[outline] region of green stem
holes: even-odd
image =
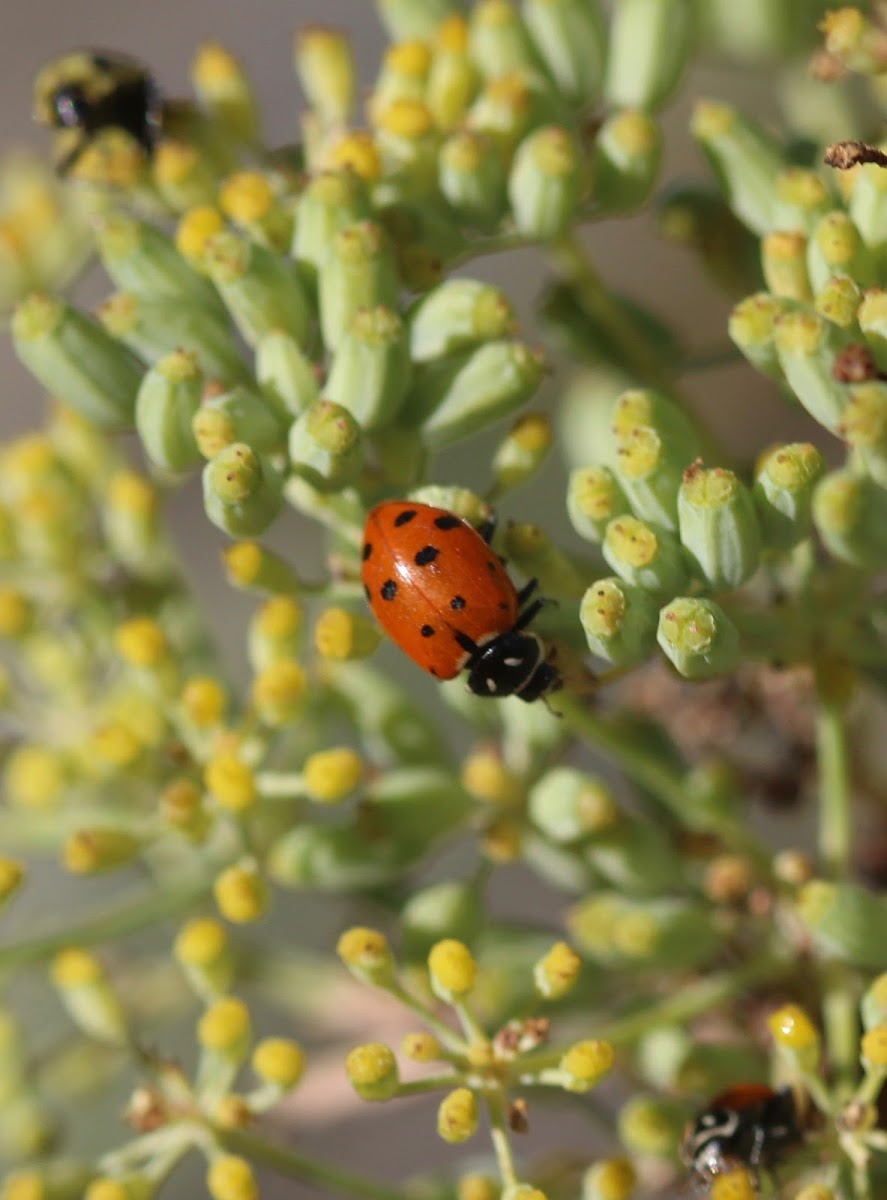
[[[485,1099],[489,1116],[491,1137],[504,1192],[511,1188],[515,1188],[519,1181],[507,1127],[504,1096],[499,1092],[486,1094]]]
[[[859,1057],[859,1040],[858,989],[854,972],[844,963],[836,961],[825,966],[824,991],[822,1005],[825,1037],[837,1099],[839,1103],[848,1098],[856,1083]]]
[[[0,948],[0,973],[39,963],[68,946],[90,946],[119,938],[186,912],[211,892],[212,880],[202,877],[163,891],[157,891],[130,901],[103,915],[90,918],[45,934]]]
[[[214,1131],[218,1142],[228,1151],[242,1156],[255,1163],[266,1166],[286,1177],[313,1185],[326,1192],[340,1193],[370,1200],[404,1200],[406,1193],[388,1185],[376,1182],[332,1164],[322,1162],[243,1130],[224,1129],[216,1127]]]
[[[398,982],[385,989],[417,1016],[438,1038],[443,1046],[452,1053],[463,1055],[467,1052],[467,1044],[459,1034],[439,1018]]]
[[[817,754],[819,806],[818,839],[820,856],[823,866],[833,878],[840,880],[849,876],[852,840],[851,788],[849,755],[843,703],[828,695],[821,681],[818,688],[816,722],[816,750]]]

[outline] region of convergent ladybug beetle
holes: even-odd
[[[492,523],[479,532],[461,518],[442,508],[399,500],[380,503],[368,514],[364,532],[362,577],[368,602],[385,632],[418,665],[439,679],[450,679],[467,669],[469,690],[484,698],[516,695],[528,703],[562,686],[558,669],[546,660],[545,646],[538,636],[524,631],[545,603],[542,599],[530,600],[538,584],[534,578],[518,592],[500,561],[488,544]]]
[[[755,1171],[760,1167],[772,1166],[784,1150],[798,1144],[802,1138],[800,1115],[794,1093],[790,1088],[775,1089],[760,1083],[742,1083],[715,1095],[686,1129],[681,1148],[682,1159],[699,1182],[709,1183],[719,1175],[740,1166]]]
[[[154,80],[143,64],[125,55],[94,50],[82,50],[68,53],[49,63],[38,74],[34,87],[34,116],[42,124],[72,132],[69,147],[56,168],[63,175],[72,168],[90,141],[107,128],[119,128],[131,135],[150,158],[160,134],[163,104]]]

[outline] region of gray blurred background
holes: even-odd
[[[228,4],[213,0],[154,0],[153,4],[113,0],[3,0],[6,21],[0,91],[0,146],[46,145],[45,133],[31,125],[31,81],[46,59],[77,46],[125,50],[151,65],[162,89],[173,96],[187,91],[187,68],[199,40],[212,37],[234,50],[253,77],[264,114],[266,139],[272,144],[297,138],[300,100],[291,65],[292,34],[298,24],[334,24],[350,29],[365,87],[372,80],[385,39],[370,0],[264,0]],[[455,1162],[462,1153],[445,1148],[433,1133],[435,1100],[400,1103],[398,1111],[351,1104],[337,1052],[326,1066],[321,1055],[305,1088],[306,1101],[295,1101],[284,1135],[303,1148],[393,1181],[437,1163]],[[602,275],[667,318],[692,348],[724,344],[728,306],[682,252],[655,239],[644,214],[589,230],[587,240]],[[776,400],[773,391],[742,364],[697,374],[686,383],[694,402],[737,452],[747,452],[799,432],[798,420]],[[172,502],[170,516],[194,585],[209,610],[223,650],[235,671],[244,669],[239,630],[252,604],[223,585],[217,553],[222,540],[205,520],[193,489]],[[705,171],[686,131],[690,105],[699,94],[726,97],[768,118],[778,111],[765,74],[731,69],[700,68],[666,116],[667,178]],[[0,337],[0,435],[6,436],[38,422],[43,401],[38,387],[15,361],[7,339]],[[481,261],[472,271],[505,286],[523,317],[525,335],[532,341],[532,300],[547,270],[540,255],[524,251]],[[586,1159],[593,1155],[592,1123],[574,1108],[569,1115],[535,1113],[531,1133],[523,1144],[532,1158],[568,1145]],[[563,900],[509,868],[501,872],[495,895],[499,910],[554,927]],[[518,494],[506,514],[543,523],[575,546],[563,513],[563,484],[560,469],[552,464],[534,487]],[[301,899],[283,904],[274,923],[278,934],[297,940],[309,926],[314,944],[329,944],[343,920],[340,908]],[[363,992],[356,1022],[343,1014],[340,1036],[352,1042],[396,1037],[398,1014]],[[434,481],[483,486],[492,439],[439,459]],[[94,1147],[106,1148],[126,1132],[115,1124],[121,1095],[113,1087],[108,1094],[107,1121],[80,1132]],[[162,1195],[171,1199],[204,1194],[198,1174],[179,1173]],[[307,529],[295,522],[274,532],[278,543],[297,536],[303,556],[318,552]],[[269,1182],[267,1193],[302,1200],[320,1193],[308,1188]],[[84,297],[91,304],[102,295],[102,285],[95,277],[85,283]],[[541,403],[550,409],[562,379],[555,371]],[[335,1011],[318,1038],[334,1038]],[[39,908],[52,908],[52,896],[44,894]]]

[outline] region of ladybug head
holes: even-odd
[[[545,660],[545,647],[537,635],[512,631],[497,636],[479,648],[469,661],[468,689],[478,695],[486,697],[499,697],[517,695],[526,702],[530,702],[562,686],[562,680],[556,668]]]
[[[725,1170],[735,1141],[741,1129],[740,1113],[728,1108],[712,1107],[690,1123],[685,1131],[681,1147],[681,1156],[685,1164],[701,1178],[708,1180]]]

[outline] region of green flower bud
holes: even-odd
[[[538,578],[542,594],[578,599],[584,592],[590,577],[580,564],[573,562],[569,556],[552,541],[541,527],[532,523],[511,522],[505,532],[505,550],[507,555],[521,573],[530,578]]]
[[[636,1154],[667,1159],[673,1158],[676,1148],[680,1143],[686,1121],[686,1110],[680,1103],[672,1099],[638,1095],[627,1102],[619,1112],[618,1121],[619,1137],[628,1150]]]
[[[470,56],[485,79],[494,79],[522,69],[533,70],[537,67],[537,56],[526,27],[516,5],[509,0],[480,0],[472,9],[468,27],[469,37],[468,45]]]
[[[311,179],[299,197],[291,252],[303,276],[312,288],[316,287],[319,275],[337,234],[344,229],[369,217],[371,209],[365,183],[355,172],[348,169],[320,174]]]
[[[602,780],[572,767],[555,767],[542,776],[530,791],[528,801],[528,815],[537,828],[553,841],[566,845],[581,841],[608,829],[618,820],[619,812],[613,796]]]
[[[483,924],[483,912],[478,890],[466,883],[451,881],[442,881],[415,892],[401,909],[401,916],[405,953],[409,959],[425,959],[432,946],[443,938],[452,937],[469,944],[475,940]]]
[[[774,327],[774,339],[779,362],[786,381],[809,414],[831,432],[838,432],[846,404],[846,387],[833,378],[833,365],[835,357],[847,342],[847,336],[834,325],[812,312],[799,310],[785,313],[776,320]]]
[[[305,611],[301,602],[292,595],[273,596],[258,608],[249,622],[247,634],[247,652],[250,665],[254,672],[259,673],[276,662],[293,659],[299,656],[304,641]]]
[[[360,428],[352,414],[345,407],[322,398],[316,402],[296,419],[289,432],[289,456],[293,470],[320,491],[336,491],[352,482],[359,472],[363,461]]]
[[[141,297],[172,297],[212,311],[214,316],[224,318],[225,310],[214,287],[206,278],[200,275],[178,251],[172,239],[154,225],[140,220],[130,214],[117,211],[103,216],[96,226],[97,246],[102,263],[118,291],[133,293]]]
[[[203,261],[240,333],[249,346],[255,348],[264,335],[276,329],[286,329],[302,346],[308,340],[311,322],[311,315],[302,285],[294,268],[283,257],[261,245],[228,229],[216,234],[208,241]]]
[[[192,430],[201,455],[208,459],[213,458],[224,449],[236,442],[247,443],[254,451],[271,452],[281,449],[285,439],[284,429],[275,413],[259,394],[239,386],[205,398],[192,419]]]
[[[762,265],[765,282],[773,295],[804,302],[812,300],[812,291],[807,266],[807,238],[802,232],[793,230],[773,232],[765,235],[762,241]]]
[[[1,1200],[92,1200],[89,1191],[90,1182],[95,1176],[95,1167],[69,1159],[55,1159],[38,1164],[35,1163],[4,1175],[0,1189]],[[147,1194],[132,1200],[148,1200]]]
[[[193,918],[179,932],[174,943],[173,952],[190,985],[197,995],[206,1001],[222,996],[230,990],[235,976],[235,964],[225,925],[211,918]]]
[[[300,581],[290,565],[283,558],[255,542],[248,541],[235,543],[222,549],[228,582],[233,586],[268,594],[288,596],[299,590]]]
[[[654,119],[644,112],[633,109],[624,109],[607,117],[595,138],[591,170],[596,211],[622,213],[635,209],[648,199],[659,173],[663,148],[661,131]]]
[[[495,494],[499,496],[523,484],[533,477],[544,463],[552,442],[552,431],[548,419],[539,414],[527,414],[516,422],[496,450],[492,463]]]
[[[609,566],[628,583],[654,593],[673,593],[683,588],[688,579],[687,563],[681,545],[676,538],[665,530],[646,523],[635,517],[627,515],[613,519],[607,527],[602,547],[603,555]]]
[[[439,448],[469,435],[522,407],[533,395],[541,382],[544,369],[542,357],[520,342],[498,339],[483,343],[475,349],[419,366],[414,373],[413,380],[404,408],[402,421],[409,426],[420,426],[431,448]]]
[[[409,312],[410,354],[415,363],[438,358],[476,345],[513,334],[517,327],[513,309],[500,289],[478,280],[454,278],[446,281],[419,299]]]
[[[447,757],[441,731],[431,716],[384,674],[362,662],[349,662],[337,665],[330,679],[330,685],[335,695],[344,703],[373,754],[388,762],[444,765]],[[366,705],[366,695],[373,695],[373,705]]]
[[[720,935],[710,912],[701,906],[686,900],[670,898],[658,899],[628,898],[615,891],[599,890],[567,912],[567,926],[577,944],[590,957],[602,963],[644,962],[649,965],[670,965],[670,969],[686,968],[705,962],[718,948]]]
[[[394,1054],[388,1046],[382,1043],[370,1043],[357,1047],[348,1054],[345,1065],[348,1078],[360,1098],[369,1101],[381,1101],[389,1099],[396,1095],[400,1086],[397,1063]]]
[[[372,986],[390,988],[395,984],[395,961],[388,941],[384,934],[376,930],[363,927],[351,927],[341,934],[337,943],[337,954],[351,973],[358,979]]]
[[[752,575],[757,568],[760,559],[761,537],[757,515],[751,493],[733,472],[720,468],[706,470],[699,465],[693,465],[685,471],[678,498],[679,527],[681,543],[691,556],[701,574],[715,590],[737,587]]]
[[[758,468],[753,493],[761,528],[763,544],[768,548],[780,550],[790,549],[812,533],[812,498],[815,485],[825,469],[825,461],[819,450],[809,443],[796,443],[776,447],[767,452]]]
[[[887,897],[851,884],[836,884],[814,879],[802,888],[797,902],[797,915],[823,953],[850,963],[858,967],[878,970],[884,966],[883,932],[887,918]]]
[[[157,467],[174,472],[185,470],[201,460],[192,429],[192,418],[200,406],[203,378],[194,353],[180,350],[161,359],[145,374],[136,398],[135,423],[147,456]]]
[[[404,41],[408,39],[431,39],[442,22],[448,17],[461,10],[457,0],[425,0],[422,4],[417,6],[414,0],[377,0],[376,7],[391,41]]]
[[[613,519],[630,511],[628,502],[613,472],[604,466],[577,467],[570,473],[567,496],[567,512],[573,527],[580,536],[595,543],[602,541],[608,525]]]
[[[849,446],[853,447],[863,465],[875,481],[882,486],[887,486],[887,385],[880,381],[873,381],[852,385],[848,389],[848,402],[840,432]]]
[[[864,993],[861,1002],[860,1008],[864,1029],[868,1031],[881,1026],[887,1021],[887,971],[877,976]]]
[[[677,183],[667,187],[657,201],[656,215],[657,231],[668,240],[685,247],[698,256],[702,266],[716,286],[730,296],[740,297],[761,285],[759,240],[744,226],[731,209],[726,199],[714,185],[706,183]]]
[[[542,59],[558,90],[573,105],[583,107],[595,103],[600,97],[606,53],[606,23],[598,0],[526,0],[523,6],[523,19],[531,35],[536,51]]]
[[[655,110],[665,104],[679,84],[694,49],[696,18],[695,10],[681,0],[620,0],[611,19],[605,90],[605,97],[611,106]]]
[[[261,337],[256,345],[255,358],[256,379],[265,397],[282,419],[299,415],[319,398],[320,391],[317,373],[313,364],[300,347],[298,341],[289,334],[280,330],[270,330]]]
[[[53,981],[63,1003],[75,1025],[89,1037],[110,1045],[123,1046],[128,1039],[127,1020],[119,998],[109,982],[101,965],[93,955],[83,950],[72,948],[60,952],[54,960],[52,968]]]
[[[110,828],[84,828],[72,833],[65,842],[62,855],[64,866],[74,874],[95,874],[116,869],[131,862],[141,850],[141,839],[125,830]]]
[[[436,30],[424,98],[437,128],[447,134],[459,127],[478,89],[479,73],[469,57],[467,23],[461,14],[454,14]]]
[[[139,578],[158,580],[168,578],[174,568],[165,532],[161,527],[158,494],[147,479],[130,470],[115,473],[109,481],[102,513],[103,532],[115,557]]]
[[[233,443],[225,448],[205,466],[202,477],[204,506],[208,517],[218,527],[234,537],[251,537],[263,532],[277,516],[282,505],[282,488],[279,474],[269,461],[244,443]]]
[[[219,175],[232,169],[233,164],[227,155],[224,163],[216,162],[182,132],[176,136],[164,139],[157,148],[152,161],[154,185],[167,206],[179,214],[196,207],[212,205],[216,199]],[[208,122],[194,107],[191,133],[195,132],[194,123],[201,122],[205,132]]]
[[[369,657],[379,646],[382,635],[377,623],[368,616],[353,613],[341,607],[336,606],[326,609],[320,614],[315,626],[315,645],[322,658],[335,661],[357,660]]]
[[[107,433],[131,428],[136,395],[143,373],[127,350],[121,346],[95,322],[61,300],[33,293],[19,305],[12,318],[12,337],[17,356],[43,387]]]
[[[774,229],[799,230],[811,235],[820,218],[833,207],[832,197],[826,185],[815,171],[795,166],[783,168],[776,180],[776,201],[774,211]]]
[[[763,374],[780,383],[785,381],[776,345],[776,329],[779,319],[792,311],[792,304],[784,299],[774,297],[766,292],[760,292],[744,299],[735,306],[728,321],[728,332],[732,341],[751,364]]]
[[[735,828],[738,812],[741,788],[735,770],[726,759],[706,759],[694,766],[687,774],[684,780],[686,803],[682,810],[682,816],[690,828],[704,830],[723,831]]]
[[[593,838],[584,850],[584,857],[598,875],[625,894],[659,894],[679,887],[687,869],[662,830],[644,821],[624,818]]]
[[[388,839],[375,840],[369,845],[363,832],[355,826],[303,825],[294,828],[273,843],[268,854],[267,869],[271,878],[281,887],[294,888],[304,887],[333,892],[358,891],[383,885],[400,878],[414,857],[409,848],[397,846]]]
[[[684,454],[650,425],[636,425],[626,436],[619,438],[617,458],[614,468],[616,477],[634,512],[644,519],[653,522],[667,531],[677,530],[677,498],[683,469],[687,464]]]
[[[608,578],[596,581],[588,588],[582,600],[579,615],[591,652],[617,666],[630,666],[645,661],[655,650],[658,613],[656,599],[645,588],[628,583],[622,579]]]
[[[711,600],[682,597],[672,601],[660,611],[657,640],[661,649],[679,673],[688,679],[702,679],[728,673],[734,666],[739,656],[739,636],[736,628],[721,608]]]
[[[526,236],[539,241],[552,240],[564,232],[575,219],[586,188],[586,169],[579,144],[567,129],[556,126],[547,126],[534,131],[521,141],[515,154],[508,180],[508,192],[512,211],[517,229]]]
[[[817,292],[814,298],[814,307],[817,313],[843,329],[857,329],[857,314],[862,298],[862,292],[858,284],[849,275],[832,275]]]
[[[345,337],[358,311],[362,308],[374,308],[382,304],[396,310],[398,287],[393,252],[381,227],[368,221],[344,227],[332,240],[319,279],[320,317],[324,341],[328,349],[335,350]]]
[[[426,849],[434,840],[458,829],[475,809],[474,803],[456,779],[447,771],[434,767],[405,767],[390,770],[369,783],[364,794],[364,806],[369,826],[376,830],[382,841],[389,840],[401,847],[410,847],[417,853]]]
[[[372,430],[389,424],[396,415],[406,393],[410,370],[410,348],[405,327],[399,316],[390,309],[380,306],[373,309],[359,309],[334,354],[324,391],[325,397],[347,409],[363,429]]]
[[[887,370],[887,290],[873,286],[865,291],[857,313],[858,322],[868,346],[871,350],[880,371]]]
[[[848,205],[850,218],[877,265],[883,267],[887,258],[887,182],[883,168],[876,164],[863,164],[856,167],[853,173],[853,186]]]
[[[581,1193],[581,1200],[634,1200],[637,1175],[633,1166],[627,1158],[608,1158],[595,1163],[587,1169],[582,1178]]]
[[[376,196],[388,203],[434,204],[436,197],[437,157],[441,138],[427,105],[419,98],[403,98],[395,101],[378,114],[375,141],[381,161],[383,180],[377,187]]]
[[[201,105],[226,135],[248,147],[258,143],[260,117],[254,90],[240,63],[222,46],[214,42],[205,42],[200,47],[191,65],[191,81]]]
[[[488,143],[488,153],[492,153],[506,164],[510,161],[520,140],[533,129],[541,125],[558,123],[564,119],[562,102],[541,74],[525,69],[512,71],[488,81],[473,103],[466,118],[466,127],[469,131],[485,135]]]
[[[875,568],[882,564],[887,554],[887,491],[865,476],[857,476],[846,469],[831,473],[819,482],[813,494],[813,519],[819,534],[828,549],[836,558],[857,566]]]
[[[339,127],[347,124],[351,113],[356,87],[356,71],[352,48],[346,35],[339,30],[322,27],[312,27],[297,31],[294,46],[294,63],[299,82],[311,108],[324,126]]]
[[[814,290],[819,291],[832,275],[839,273],[847,274],[862,286],[875,282],[875,262],[850,217],[842,210],[835,210],[823,216],[817,224],[810,239],[808,253],[808,271]]]
[[[439,156],[439,185],[444,198],[463,219],[483,229],[494,229],[499,222],[506,208],[506,172],[504,159],[497,153],[493,141],[477,131],[460,130],[449,137],[442,146]]]
[[[4,1101],[3,1121],[0,1125],[0,1151],[5,1161],[18,1162],[45,1155],[57,1141],[59,1133],[58,1123],[43,1101],[28,1093],[21,1093]],[[25,1176],[25,1185],[30,1186],[34,1179],[34,1172],[30,1171]],[[38,1183],[42,1186],[44,1180],[37,1174]]]
[[[779,147],[758,126],[729,106],[709,100],[700,100],[696,105],[692,120],[692,132],[709,161],[729,200],[730,207],[750,230],[762,236],[774,228],[777,203],[777,181],[784,164]]]

